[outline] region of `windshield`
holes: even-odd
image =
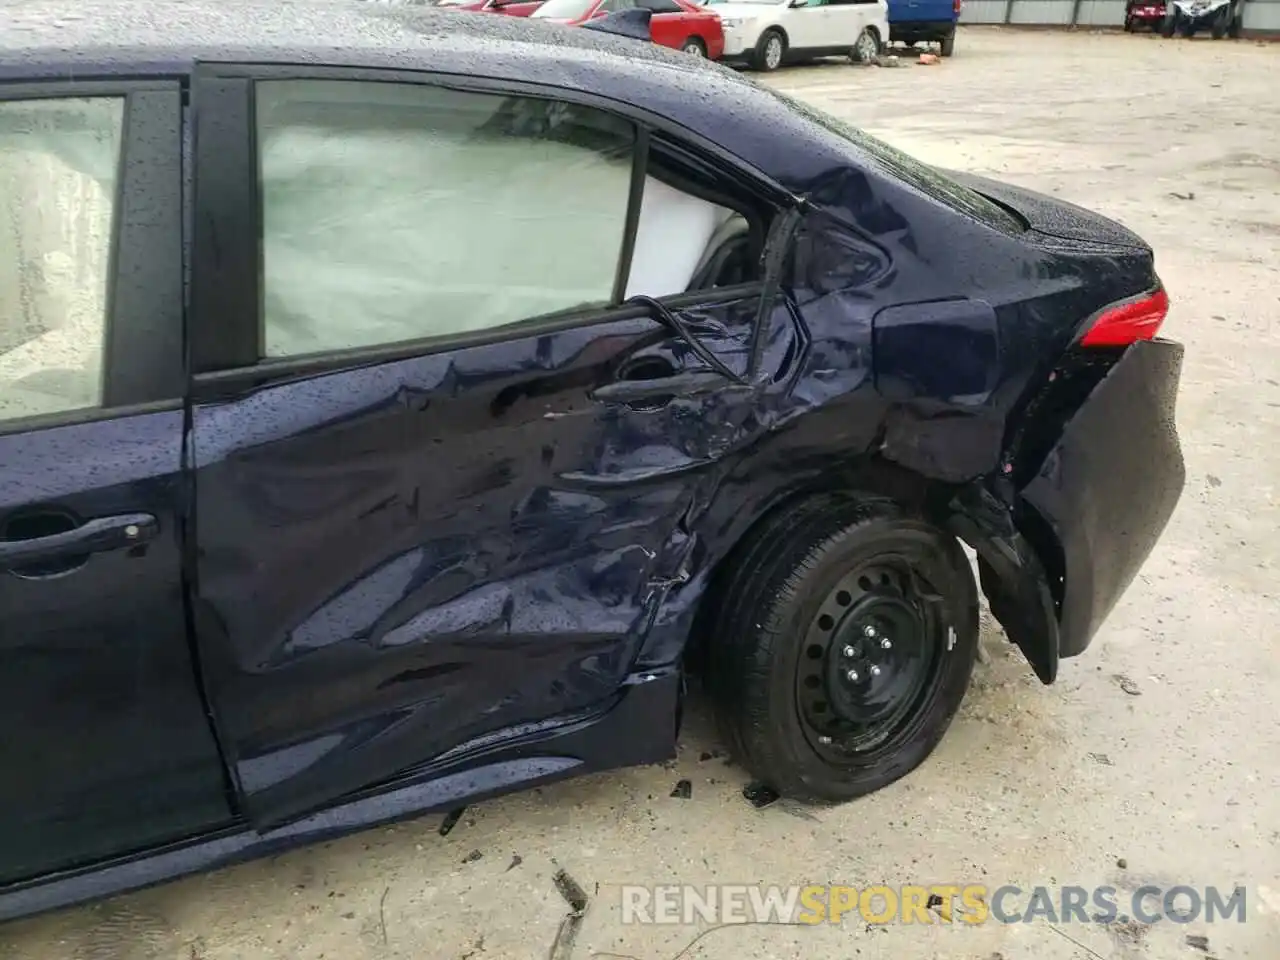
[[[548,0],[530,15],[536,18],[550,18],[572,20],[578,19],[585,15],[595,4],[596,0]]]
[[[813,122],[854,145],[877,162],[882,169],[923,193],[1004,232],[1016,234],[1025,232],[1025,225],[1005,208],[947,177],[938,170],[879,140],[852,125],[787,95],[770,86],[759,84],[767,91]]]

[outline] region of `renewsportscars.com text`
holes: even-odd
[[[945,884],[858,887],[845,885],[770,886],[718,884],[707,885],[622,886],[622,923],[649,924],[733,923],[737,922],[840,923],[846,919],[868,924],[910,923],[1033,923],[1038,922],[1099,924],[1136,922],[1141,923],[1246,920],[1247,904],[1245,887],[1141,886],[1128,895],[1114,887],[1038,886],[1026,889],[1011,885]]]

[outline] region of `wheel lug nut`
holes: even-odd
[[[880,676],[881,671],[881,667],[872,664],[869,671],[872,677]]]
[[[868,624],[863,628],[863,632],[865,636],[869,638],[877,636],[877,631],[873,625]]]
[[[847,645],[843,647],[842,653],[844,657],[849,658],[853,657],[856,652],[854,647],[850,645]]]
[[[855,682],[859,680],[859,675],[857,671],[850,669],[846,675],[847,679],[851,682]]]
[[[880,641],[880,647],[885,650],[891,649],[892,645],[889,639],[885,638]]]

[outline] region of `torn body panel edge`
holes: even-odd
[[[1011,639],[1022,651],[1042,684],[1052,684],[1056,679],[1060,655],[1057,611],[1044,566],[1032,545],[1016,526],[1011,509],[1003,503],[979,480],[961,489],[949,504],[948,529],[972,548],[978,555],[981,586],[993,613]]]

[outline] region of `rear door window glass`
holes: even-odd
[[[631,124],[608,113],[555,101],[386,82],[301,80],[262,82],[256,85],[263,238],[263,352],[266,357],[292,356],[482,331],[561,311],[612,302],[625,236],[636,132]]]

